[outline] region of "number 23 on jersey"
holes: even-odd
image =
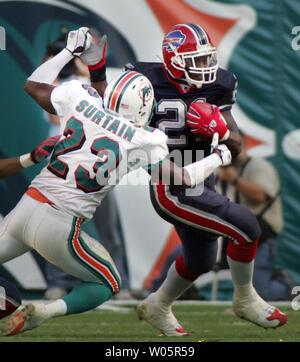
[[[101,191],[100,190],[104,187],[107,180],[108,180],[110,171],[118,166],[120,154],[119,143],[106,136],[102,136],[93,140],[90,150],[91,154],[95,155],[97,159],[92,167],[95,174],[92,178],[90,172],[85,168],[79,164],[74,172],[74,176],[77,188],[86,193]],[[68,164],[60,159],[60,156],[81,149],[86,141],[86,136],[84,130],[83,123],[79,120],[73,117],[71,117],[67,122],[63,135],[66,137],[57,144],[54,150],[47,168],[51,172],[58,177],[66,179],[69,172],[69,168]],[[99,185],[99,180],[101,181]]]

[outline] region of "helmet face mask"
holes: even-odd
[[[199,88],[204,84],[209,84],[215,81],[218,67],[217,49],[214,47],[205,31],[199,26],[195,24],[180,24],[173,27],[169,33],[165,37],[163,43],[163,53],[164,63],[166,68],[172,77],[184,82],[194,87]]]
[[[149,80],[141,74],[133,71],[128,71],[120,74],[113,78],[109,83],[106,88],[103,100],[104,109],[116,115],[120,115],[135,124],[142,126],[149,123],[153,113],[154,103],[154,90]]]

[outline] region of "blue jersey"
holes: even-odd
[[[235,101],[237,88],[237,79],[233,73],[223,69],[219,68],[217,72],[216,82],[206,85],[204,85],[199,89],[181,85],[172,81],[165,70],[162,63],[146,62],[134,62],[126,65],[126,70],[134,70],[143,74],[150,80],[154,88],[155,98],[157,105],[153,116],[150,125],[163,131],[167,134],[169,151],[171,152],[175,149],[184,150],[192,150],[193,154],[193,162],[199,157],[195,157],[195,150],[203,150],[206,157],[210,151],[210,143],[202,140],[191,133],[189,127],[186,123],[186,113],[191,103],[197,100],[201,100],[218,106],[221,111],[230,110]]]

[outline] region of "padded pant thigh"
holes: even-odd
[[[41,223],[36,233],[36,250],[50,262],[57,266],[66,272],[83,281],[88,282],[94,282],[108,285],[112,290],[113,293],[117,293],[121,286],[121,279],[116,267],[108,251],[96,240],[80,229],[82,223],[82,219],[70,216],[47,205],[47,222]]]

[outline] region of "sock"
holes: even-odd
[[[227,256],[227,259],[230,269],[235,291],[235,298],[243,298],[248,296],[252,293],[254,288],[252,283],[254,264],[254,260],[248,263],[239,262],[234,260]]]
[[[53,302],[47,303],[46,306],[49,317],[56,317],[65,315],[67,310],[67,306],[65,302],[61,299],[58,299]]]
[[[176,261],[171,266],[169,270],[166,278],[159,289],[155,293],[159,301],[165,305],[165,306],[169,306],[177,299],[193,284],[193,280],[183,279],[178,273],[176,269]]]
[[[103,284],[83,282],[74,287],[72,291],[62,299],[66,304],[67,308],[66,315],[85,312],[93,309],[97,307],[112,297],[112,293],[111,289],[107,286]]]

